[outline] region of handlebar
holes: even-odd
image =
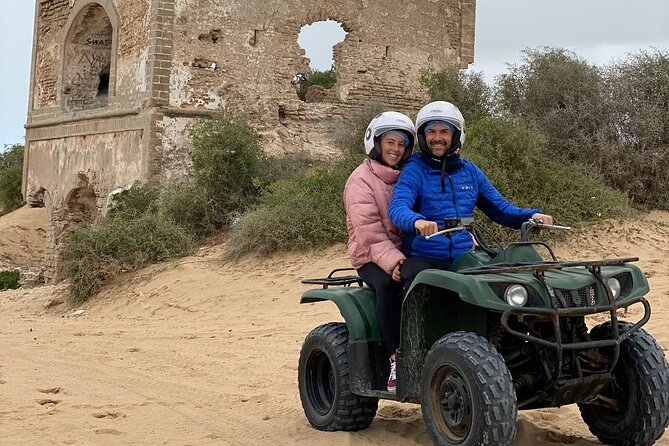
[[[444,223],[438,226],[439,231],[431,235],[425,236],[425,239],[428,240],[434,237],[460,231],[469,229],[473,227],[475,222],[473,217],[466,217],[462,218],[452,218],[444,219]]]
[[[543,223],[540,219],[530,218],[529,220],[521,225],[521,242],[526,242],[530,240],[530,235],[533,229],[540,229],[563,230],[568,231],[572,229],[571,227],[567,226],[560,225],[548,224]]]
[[[458,226],[456,227],[442,230],[430,235],[423,237],[427,240],[437,236],[446,234],[463,230],[467,229],[463,226]]]
[[[443,224],[438,225],[438,232],[424,237],[427,241],[435,237],[465,230],[470,230],[474,228],[475,222],[474,217],[465,217],[463,218],[449,218],[444,220]],[[567,231],[572,229],[571,227],[567,226],[551,224],[545,224],[539,219],[530,218],[529,220],[521,225],[521,242],[526,242],[530,240],[531,231],[542,229],[559,230],[563,230]],[[418,230],[416,234],[420,235]]]

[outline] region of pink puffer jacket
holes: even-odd
[[[361,165],[356,168],[347,181],[344,191],[344,199],[347,217],[348,241],[348,250],[352,266],[357,269],[366,263],[373,262],[390,275],[398,262],[406,258],[400,250],[401,244],[401,233],[391,222],[388,216],[388,205],[392,194],[393,186],[398,179],[400,172],[371,159],[366,159]]]

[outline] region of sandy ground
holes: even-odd
[[[10,265],[21,268],[35,266],[43,259],[46,239],[46,210],[42,208],[35,208],[23,207],[6,216],[0,218],[0,269]]]
[[[62,304],[45,310],[45,303],[66,291],[63,285],[0,293],[0,445],[17,445],[430,445],[418,405],[382,402],[372,427],[357,433],[322,433],[311,428],[303,415],[297,390],[297,359],[302,340],[311,329],[324,322],[342,320],[333,303],[298,305],[300,293],[306,289],[299,281],[305,277],[316,277],[347,264],[344,246],[336,246],[322,253],[281,255],[271,258],[250,258],[230,265],[220,261],[223,245],[214,245],[189,258],[156,266],[122,277],[78,310]],[[635,221],[606,222],[570,238],[557,249],[561,256],[575,258],[638,255],[651,283],[650,299],[655,313],[647,327],[665,349],[669,346],[669,260],[669,213],[656,212]],[[598,445],[581,420],[575,405],[557,409],[520,412],[516,445]],[[0,222],[0,254],[10,238],[20,238],[10,215]],[[656,444],[669,445],[668,435]]]

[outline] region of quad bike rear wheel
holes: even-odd
[[[349,374],[347,348],[349,339],[347,326],[343,323],[329,323],[317,327],[308,334],[303,344],[299,359],[298,374],[299,391],[302,404],[307,419],[314,428],[325,431],[354,431],[366,428],[373,422],[378,405],[378,398],[363,397],[351,393],[349,386]]]
[[[435,343],[427,355],[422,375],[421,403],[425,424],[434,444],[440,446],[511,445],[515,436],[517,411],[516,398],[511,375],[501,356],[486,339],[469,332],[456,332],[444,336]]]
[[[623,446],[648,446],[653,444],[664,432],[669,423],[669,366],[662,350],[652,336],[641,328],[621,344],[620,358],[613,372],[615,378],[614,383],[603,391],[602,395],[606,401],[611,401],[618,407],[610,408],[595,404],[578,404],[583,419],[593,434],[604,444]],[[593,340],[610,338],[612,324],[608,322],[594,328],[591,333]],[[622,332],[630,329],[632,324],[620,321],[618,329]]]

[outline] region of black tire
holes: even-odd
[[[365,397],[352,394],[349,388],[349,374],[347,348],[349,338],[347,326],[343,323],[329,323],[317,327],[308,334],[301,349],[298,370],[298,382],[301,401],[307,419],[314,428],[325,431],[354,431],[367,428],[373,422],[378,406],[378,398]]]
[[[604,444],[623,446],[645,446],[654,444],[662,435],[669,423],[669,366],[662,350],[649,333],[642,329],[632,335],[621,344],[620,358],[613,372],[615,376],[615,384],[607,388],[602,395],[618,401],[621,405],[619,411],[596,405],[578,404],[583,419],[593,434]],[[612,326],[608,322],[594,328],[591,332],[592,339],[602,339],[610,336]],[[633,325],[626,322],[619,322],[619,330],[627,330]]]
[[[486,339],[469,332],[456,332],[444,336],[436,342],[427,354],[422,374],[421,406],[426,427],[435,445],[441,446],[460,445],[464,446],[483,445],[511,445],[515,437],[517,411],[516,396],[511,375],[502,357]]]

